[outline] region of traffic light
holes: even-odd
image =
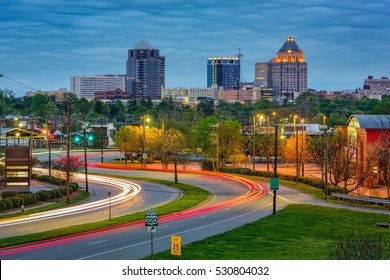
[[[73,141],[75,144],[79,144],[80,143],[82,139],[79,135],[75,135],[73,138]]]
[[[95,139],[94,135],[93,134],[89,134],[87,135],[87,139],[89,142],[93,142]]]

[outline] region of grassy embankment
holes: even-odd
[[[154,259],[190,259],[211,260],[232,259],[230,260],[247,259],[290,260],[320,260],[329,259],[329,252],[335,241],[346,236],[369,234],[381,234],[383,242],[390,244],[390,229],[376,227],[374,223],[390,221],[390,215],[361,212],[343,209],[306,205],[290,205],[275,214],[219,235],[214,236],[183,246],[181,257],[169,256],[171,252],[167,251],[154,255]]]

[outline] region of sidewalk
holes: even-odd
[[[118,164],[107,164],[93,163],[88,165],[104,168],[124,169],[135,170],[142,170],[174,172],[174,168],[173,163],[168,164],[168,169],[163,170],[163,166],[160,162],[150,163],[146,163],[146,168],[142,168],[142,166],[139,162],[131,163],[129,160],[127,165],[125,165],[125,160],[118,161]],[[359,196],[372,196],[382,198],[388,198],[387,193],[387,188],[384,186],[376,186],[372,189],[360,188],[351,194],[355,194]],[[316,165],[312,164],[306,164],[304,167],[304,173],[305,177],[310,178],[317,178],[322,179],[321,171]],[[291,164],[287,164],[278,164],[278,173],[281,174],[296,176],[296,169],[295,165]],[[192,171],[201,171],[201,167],[199,162],[191,162],[185,169],[182,165],[178,165],[177,168],[179,172]],[[267,171],[267,163],[255,163],[255,170],[260,171]],[[254,164],[250,163],[251,164],[245,164],[239,165],[239,167],[252,169]],[[273,165],[269,163],[269,172],[273,172]]]

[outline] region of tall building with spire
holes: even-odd
[[[255,81],[262,82],[261,85],[270,88],[272,88],[276,99],[281,100],[285,98],[292,100],[301,93],[307,90],[308,65],[304,58],[304,54],[295,41],[294,37],[287,37],[285,42],[279,51],[276,53],[276,57],[271,59],[268,63],[261,62],[255,64]]]
[[[161,99],[161,88],[165,86],[165,57],[160,55],[159,50],[152,47],[147,41],[143,40],[132,49],[128,50],[128,59],[126,63],[126,74],[127,78],[126,87],[127,91],[131,92],[132,96],[139,98],[149,97],[152,99]]]

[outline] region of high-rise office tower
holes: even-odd
[[[222,86],[225,89],[237,89],[240,81],[240,57],[215,57],[213,58],[208,58],[207,71],[207,87],[217,86],[220,87]]]
[[[265,63],[255,63],[255,81],[261,82],[262,86],[266,86],[273,89],[276,98],[280,100],[286,98],[290,100],[294,99],[298,94],[307,91],[307,80],[308,66],[304,59],[304,54],[295,41],[293,37],[287,37],[286,41],[277,53],[275,59],[273,57],[266,68]],[[265,85],[265,81],[267,81],[267,85]]]
[[[147,41],[143,40],[132,49],[128,51],[128,59],[126,65],[127,85],[126,89],[133,94],[131,95],[138,98],[149,97],[152,99],[161,99],[161,88],[165,86],[165,57],[159,55],[159,50],[153,48]]]

